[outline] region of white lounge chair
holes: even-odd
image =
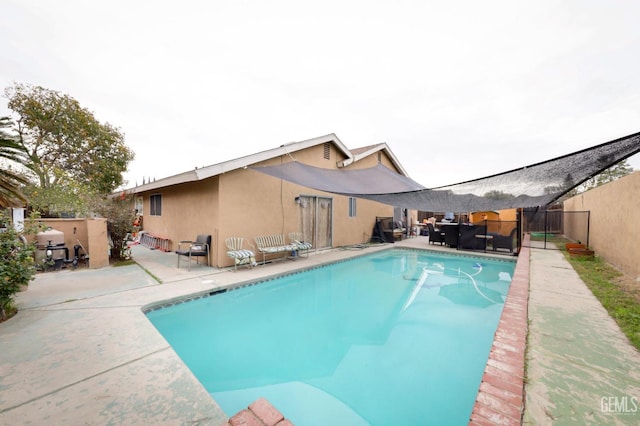
[[[228,250],[227,255],[234,260],[234,271],[237,271],[237,265],[248,265],[250,268],[257,265],[255,258],[255,253],[251,250],[243,248],[243,244],[244,240],[242,237],[229,237],[224,240]]]
[[[313,246],[313,244],[309,242],[304,241],[303,234],[300,232],[290,232],[288,236],[292,244],[296,246],[296,251],[300,252],[304,251],[306,253],[306,257],[308,257],[309,251]]]

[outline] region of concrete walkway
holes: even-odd
[[[138,264],[94,270],[82,269],[38,274],[27,290],[17,295],[18,315],[0,325],[0,425],[61,425],[149,424],[158,425],[227,425],[228,418],[144,315],[143,308],[164,301],[171,301],[191,294],[206,293],[226,287],[375,251],[389,247],[382,245],[361,250],[335,250],[292,261],[284,261],[248,269],[217,269],[193,262],[189,272],[184,264],[179,270],[176,266],[176,255],[134,246],[131,253]]]
[[[640,424],[640,355],[566,260],[561,252],[553,250],[532,249],[529,309],[529,331],[527,357],[527,374],[524,425],[589,425]]]
[[[220,424],[225,421],[225,415],[144,316],[141,307],[155,300],[206,290],[213,286],[207,282],[206,275],[190,278],[178,275],[179,281],[160,285],[137,264],[123,267],[53,272],[39,275],[17,299],[20,310],[17,316],[0,325],[0,425],[32,424],[37,425],[85,424],[90,425],[117,424]]]
[[[134,246],[133,255],[139,265],[93,270],[64,271],[39,274],[26,291],[18,295],[19,315],[0,325],[0,425],[39,424],[116,424],[223,425],[229,420],[141,311],[146,306],[196,293],[207,293],[213,290],[367,253],[388,247],[382,246],[356,250],[335,250],[292,261],[286,261],[234,272],[193,264],[191,270],[176,268],[176,255]],[[531,250],[530,324],[524,423],[529,424],[640,424],[640,402],[640,357],[558,251]],[[422,237],[402,241],[399,245],[438,249]],[[626,400],[626,413],[621,411]]]

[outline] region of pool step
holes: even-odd
[[[260,398],[251,404],[250,404],[248,408],[239,412],[229,419],[228,426],[293,426],[293,423],[286,419],[284,417],[279,411],[264,398]]]

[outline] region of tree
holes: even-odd
[[[24,153],[14,139],[4,129],[10,127],[11,123],[8,117],[0,117],[0,208],[4,208],[12,206],[21,205],[27,200],[19,188],[27,182],[26,178],[10,168],[10,163],[23,164],[24,160]]]
[[[576,195],[605,184],[616,180],[633,172],[634,170],[628,163],[626,159],[625,159],[579,185],[572,191],[570,193],[571,196]]]
[[[83,205],[86,194],[109,194],[123,183],[122,173],[126,171],[128,163],[134,158],[134,154],[124,143],[124,136],[118,129],[107,123],[100,123],[91,112],[80,106],[79,102],[67,95],[38,86],[17,84],[4,90],[5,96],[9,99],[8,106],[17,116],[15,130],[17,137],[16,141],[26,153],[27,159],[26,166],[35,179],[33,187],[26,191],[33,199],[31,203],[37,202],[42,211],[65,212]]]
[[[484,194],[484,197],[487,198],[495,200],[507,200],[513,198],[513,195],[497,190],[491,190]]]

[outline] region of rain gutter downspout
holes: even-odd
[[[342,168],[346,167],[350,165],[354,162],[354,158],[352,157],[347,158],[347,159],[337,162],[337,166],[338,168]]]

